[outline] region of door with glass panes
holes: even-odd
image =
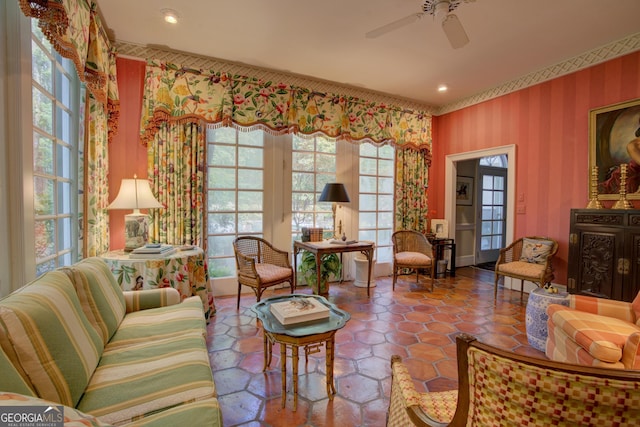
[[[475,263],[479,264],[496,261],[499,255],[499,250],[504,247],[506,228],[506,197],[507,169],[494,167],[478,166],[479,181],[477,198],[480,202],[477,206],[476,248]]]

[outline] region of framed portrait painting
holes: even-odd
[[[472,177],[458,176],[456,183],[456,205],[465,205],[469,206],[473,205],[473,186],[474,180]]]
[[[626,190],[628,199],[640,199],[640,99],[629,101],[591,110],[589,117],[589,195],[593,189],[594,184],[591,179],[592,166],[598,166],[597,185],[598,198],[602,200],[618,200],[620,187],[620,164],[627,164]]]

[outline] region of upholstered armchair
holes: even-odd
[[[405,230],[393,232],[392,237],[394,259],[393,260],[393,274],[392,289],[395,290],[398,272],[403,269],[413,269],[416,274],[416,283],[418,283],[420,269],[424,269],[429,270],[431,281],[431,291],[433,291],[433,286],[435,274],[435,259],[432,246],[425,235],[417,231]]]
[[[292,294],[294,290],[293,270],[290,264],[288,253],[275,248],[268,242],[261,238],[249,236],[237,237],[233,243],[236,260],[238,283],[238,290],[237,307],[239,310],[241,289],[242,285],[252,288],[259,303],[262,293],[266,288],[287,282],[290,284]]]
[[[495,266],[494,299],[497,298],[498,283],[500,276],[520,279],[521,302],[523,298],[523,288],[525,280],[533,282],[539,287],[544,287],[546,283],[551,282],[554,277],[552,260],[558,249],[558,245],[556,241],[550,238],[546,237],[531,236],[518,239],[508,246],[500,250],[498,259]]]
[[[421,393],[416,390],[408,369],[399,356],[392,356],[391,364],[392,376],[390,404],[387,419],[387,427],[428,426],[550,426],[554,425],[629,426],[640,426],[640,371],[623,371],[612,369],[588,367],[551,361],[518,354],[482,343],[467,335],[459,335],[457,339],[458,390]]]
[[[545,354],[552,360],[591,366],[600,366],[612,368],[640,370],[640,292],[632,303],[580,295],[569,295],[569,307],[553,304],[548,306],[548,335]]]

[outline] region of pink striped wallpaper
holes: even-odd
[[[444,216],[444,160],[447,155],[512,144],[516,145],[516,195],[524,195],[524,202],[515,203],[526,205],[526,214],[516,214],[514,236],[535,235],[547,235],[560,241],[556,262],[556,283],[566,284],[570,208],[584,208],[588,201],[588,110],[640,97],[640,51],[599,65],[491,100],[434,118],[433,123],[433,161],[430,176],[429,194],[431,217],[440,218]]]

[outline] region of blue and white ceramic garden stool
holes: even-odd
[[[551,304],[569,305],[569,294],[566,292],[550,293],[545,288],[538,288],[529,294],[526,310],[526,330],[529,344],[536,349],[545,352],[546,342],[548,334],[547,319],[548,321],[547,307]]]

